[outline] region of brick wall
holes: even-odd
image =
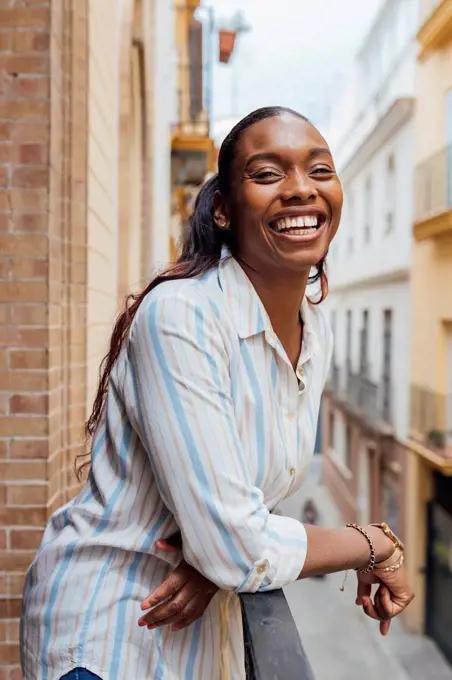
[[[170,156],[159,165],[153,157],[156,109],[152,73],[155,64],[154,3],[150,0],[0,0],[0,680],[19,680],[18,620],[24,575],[40,541],[49,513],[72,497],[78,487],[73,472],[75,456],[84,449],[83,425],[92,403],[100,360],[105,352],[119,298],[149,278],[152,259],[151,216],[158,202],[158,217],[168,215],[162,177]],[[157,223],[159,252],[165,254],[165,218]],[[161,122],[160,147],[169,149],[169,133]],[[159,191],[152,191],[151,178],[160,180]]]
[[[18,619],[24,574],[39,543],[49,511],[69,498],[74,484],[71,471],[75,452],[80,445],[85,406],[86,186],[86,67],[87,21],[85,0],[17,1],[0,3],[0,408],[0,680],[19,679]]]

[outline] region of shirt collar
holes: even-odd
[[[276,337],[269,317],[264,306],[247,275],[240,265],[231,254],[228,248],[224,246],[218,268],[218,279],[220,287],[226,297],[239,337],[243,339],[250,338],[265,331],[266,337],[271,336]],[[301,305],[301,314],[303,321],[303,335],[302,352],[300,360],[304,361],[317,352],[319,345],[317,335],[315,331],[315,313],[306,297]]]

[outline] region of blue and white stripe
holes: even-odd
[[[25,680],[56,680],[76,666],[85,666],[105,680],[202,680],[245,680],[244,654],[238,593],[277,589],[297,579],[308,551],[305,528],[299,521],[269,513],[282,500],[296,491],[304,480],[313,453],[320,400],[332,352],[332,338],[321,311],[304,300],[302,308],[304,323],[303,346],[296,375],[272,328],[267,313],[240,265],[225,252],[219,265],[202,278],[162,283],[144,300],[135,319],[127,343],[112,374],[105,411],[94,442],[90,478],[79,496],[51,517],[41,547],[28,573],[22,624],[22,656]],[[155,541],[181,529],[185,559],[221,588],[202,618],[186,630],[174,633],[166,628],[152,631],[137,627],[141,602],[170,572],[180,556],[161,554],[155,547]]]

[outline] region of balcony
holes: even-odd
[[[301,643],[295,623],[282,590],[265,593],[243,594],[241,599],[244,634],[246,667],[248,680],[273,680],[278,677],[287,680],[314,680],[313,673]]]
[[[440,49],[452,39],[452,0],[425,0],[422,14],[423,18],[423,22],[417,36],[421,49],[419,57],[422,60],[432,50]]]
[[[415,218],[414,233],[416,240],[420,241],[430,238],[435,238],[445,233],[452,233],[452,146],[447,146],[423,162],[416,170],[415,187]]]
[[[375,427],[386,429],[392,427],[392,387],[389,379],[385,379],[379,384],[369,379],[365,373],[353,373],[350,367],[341,368],[333,364],[327,386],[327,390],[337,399],[363,417],[366,422]],[[346,379],[341,381],[341,371]]]
[[[414,440],[446,459],[452,459],[452,393],[443,394],[414,384],[411,388],[411,435]]]

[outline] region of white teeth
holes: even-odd
[[[302,229],[308,227],[310,228],[318,226],[318,216],[309,216],[311,217],[283,218],[277,221],[276,226],[277,231]]]
[[[300,236],[309,235],[314,233],[318,230],[315,228],[292,228],[287,230],[286,231],[285,229],[284,234],[289,235],[293,235]]]

